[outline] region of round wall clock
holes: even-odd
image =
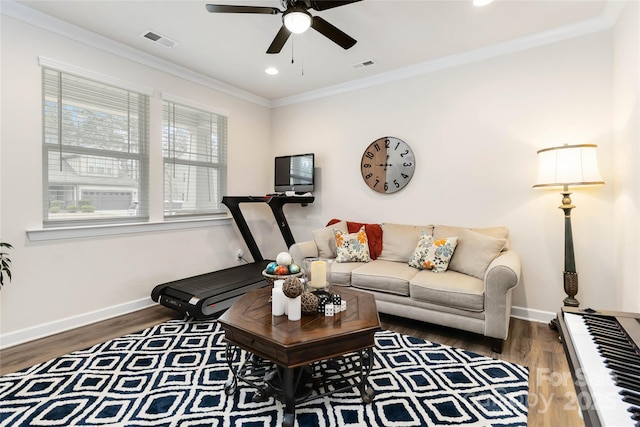
[[[365,150],[362,156],[361,165],[361,173],[364,180],[367,185],[374,190],[381,193],[393,193],[398,191],[405,187],[412,178],[415,168],[415,160],[414,155],[409,145],[400,139],[393,137],[384,137],[376,140],[369,145]]]

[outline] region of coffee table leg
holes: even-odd
[[[375,392],[372,388],[368,386],[368,377],[372,369],[374,361],[374,355],[373,348],[367,348],[367,362],[366,367],[364,361],[364,351],[360,350],[361,366],[361,375],[360,382],[358,386],[363,402],[368,404],[374,399]]]
[[[233,366],[233,362],[235,358],[238,351],[238,348],[234,346],[227,342],[226,349],[226,357],[229,369],[230,376],[224,387],[225,395],[230,395],[234,394],[237,389],[237,370]]]
[[[294,378],[294,368],[284,368],[284,380],[283,389],[285,397],[285,410],[283,424],[284,427],[293,427],[295,422],[295,401]]]

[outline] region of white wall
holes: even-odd
[[[557,312],[565,295],[562,286],[564,228],[560,194],[555,191],[533,190],[537,166],[536,151],[541,148],[568,143],[598,143],[601,172],[610,182],[612,145],[611,124],[612,105],[611,96],[611,32],[602,32],[375,87],[276,109],[273,114],[273,140],[279,153],[315,151],[322,181],[306,222],[293,230],[299,233],[322,226],[332,217],[363,222],[435,223],[468,226],[507,225],[510,229],[513,248],[520,253],[523,263],[523,282],[514,294],[514,305],[529,309]],[[611,185],[586,191],[576,191],[573,227],[577,266],[580,276],[579,300],[586,306],[613,308],[617,305],[616,289],[602,287],[602,283],[610,283],[614,272],[609,246],[600,242],[613,234]],[[409,186],[393,195],[380,195],[365,186],[360,174],[360,160],[365,147],[374,140],[385,135],[397,136],[407,142],[415,152],[417,169]]]
[[[620,288],[617,304],[622,311],[640,312],[640,264],[638,260],[640,252],[640,87],[640,11],[639,2],[627,2],[614,31],[614,58],[613,67],[614,85],[613,89],[614,103],[614,180],[615,196],[614,205],[616,213],[615,220],[615,255],[618,287]]]
[[[229,116],[229,195],[242,195],[254,192],[263,194],[272,188],[267,182],[272,166],[266,159],[273,158],[270,143],[270,110],[102,51],[2,15],[1,28],[2,81],[0,192],[2,201],[0,237],[16,248],[11,252],[13,281],[4,286],[0,294],[1,332],[4,338],[26,330],[26,335],[65,327],[150,303],[150,292],[156,284],[237,265],[235,251],[244,245],[231,221],[223,219],[218,226],[172,231],[145,232],[136,234],[34,242],[27,241],[25,230],[42,228],[41,70],[37,58],[43,56],[154,89],[151,102],[152,122],[157,125],[151,130],[152,219],[161,220],[162,212],[161,105],[160,91],[164,91],[226,112]]]
[[[5,338],[34,337],[39,332],[52,332],[147,304],[151,289],[159,283],[236,265],[235,250],[244,246],[234,225],[228,220],[212,227],[33,243],[27,240],[24,230],[41,228],[41,151],[40,70],[36,61],[40,55],[156,89],[152,101],[152,115],[159,115],[160,90],[229,112],[229,195],[263,194],[272,191],[273,155],[315,152],[318,168],[316,202],[308,207],[286,205],[285,210],[297,241],[310,239],[310,232],[334,217],[366,222],[434,223],[473,226],[508,225],[513,248],[523,257],[523,281],[513,297],[521,315],[546,316],[558,310],[562,302],[563,224],[559,192],[534,189],[537,149],[565,143],[598,143],[601,171],[607,186],[574,192],[573,230],[580,289],[578,297],[583,306],[638,311],[639,190],[638,69],[638,3],[630,1],[614,31],[606,31],[374,87],[271,110],[3,16],[1,24],[0,237],[16,246],[12,252],[14,280],[0,292],[0,346],[6,345]],[[385,135],[397,136],[411,144],[419,165],[411,183],[399,193],[383,196],[367,188],[359,174],[362,151],[372,140]],[[266,205],[248,205],[245,212],[264,256],[271,259],[285,246]],[[152,219],[162,219],[161,173],[157,165],[152,171]],[[152,163],[160,157],[158,128],[152,131]]]

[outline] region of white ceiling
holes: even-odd
[[[312,29],[301,35],[292,35],[280,54],[272,55],[264,53],[281,25],[281,15],[237,14],[214,14],[206,12],[205,3],[281,7],[279,0],[203,0],[161,1],[149,0],[127,1],[22,1],[18,3],[203,75],[270,101],[279,100],[411,67],[515,40],[532,39],[539,34],[547,34],[592,21],[603,15],[607,0],[568,1],[498,0],[483,8],[474,7],[471,0],[426,1],[366,0],[320,12],[309,10],[314,15],[319,15],[357,40],[353,48],[346,51]],[[140,36],[149,29],[177,42],[174,48],[165,48]],[[269,66],[275,66],[281,71],[277,76],[268,75],[263,71]],[[376,61],[373,66],[354,69],[353,65],[368,60]]]

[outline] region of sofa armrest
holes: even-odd
[[[520,282],[521,272],[521,263],[519,255],[514,250],[507,250],[494,259],[489,266],[485,274],[485,335],[491,337],[505,340],[508,336],[509,323],[511,311],[511,304],[512,290]]]
[[[318,249],[314,241],[306,241],[304,242],[299,242],[295,243],[289,248],[289,252],[294,262],[301,265],[303,260],[306,258],[315,257],[319,256]]]

